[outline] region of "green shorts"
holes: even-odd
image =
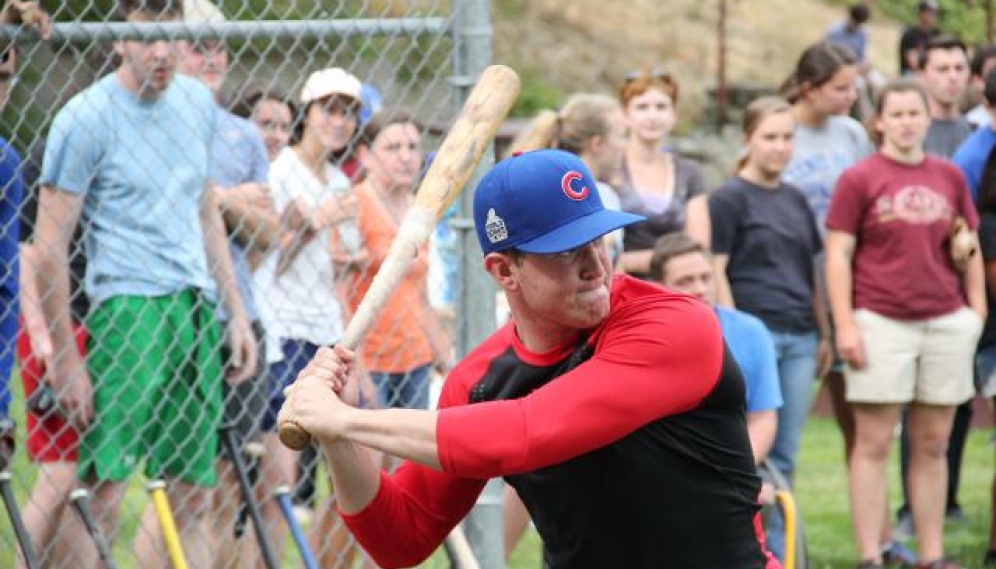
[[[87,364],[94,391],[94,420],[79,445],[78,474],[83,479],[122,481],[132,474],[141,460],[146,459],[145,473],[151,477],[169,476],[193,485],[212,486],[216,481],[215,463],[222,410],[223,363],[221,356],[221,331],[214,315],[214,307],[193,290],[185,290],[168,296],[152,297],[120,296],[110,298],[96,307],[86,321],[89,332]]]

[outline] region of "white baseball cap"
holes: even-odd
[[[306,105],[313,101],[335,95],[346,96],[358,101],[360,100],[361,82],[354,76],[341,68],[335,67],[321,70],[314,72],[309,76],[302,89],[300,97],[301,104]]]

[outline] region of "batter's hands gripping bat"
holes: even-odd
[[[513,69],[501,65],[492,65],[483,72],[442,144],[418,190],[415,200],[399,227],[398,232],[379,270],[343,334],[341,343],[349,349],[355,349],[389,296],[397,286],[421,247],[427,240],[439,220],[462,190],[516,99],[520,89],[520,80]],[[310,443],[310,435],[294,422],[286,421],[279,426],[279,436],[284,445],[295,450],[302,450]]]

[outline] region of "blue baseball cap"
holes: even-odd
[[[515,155],[496,164],[480,181],[474,194],[474,218],[478,238],[484,254],[513,248],[529,253],[557,253],[578,247],[616,229],[646,219],[642,216],[604,209],[595,181],[581,159],[574,154],[560,150],[545,149]]]

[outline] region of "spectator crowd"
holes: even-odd
[[[116,68],[66,102],[50,122],[44,146],[23,162],[10,142],[0,139],[0,468],[22,446],[39,473],[22,514],[31,545],[47,567],[97,566],[98,551],[67,503],[74,488],[89,488],[95,517],[108,539],[117,539],[127,485],[137,471],[166,480],[180,538],[192,567],[257,567],[261,553],[252,539],[238,539],[229,529],[240,517],[237,475],[218,435],[230,431],[239,448],[261,444],[259,487],[293,486],[299,515],[313,517],[312,538],[323,567],[347,567],[362,555],[344,529],[333,501],[314,503],[319,452],[292,452],[277,439],[277,417],[287,388],[323,346],[337,343],[410,208],[428,156],[419,116],[381,99],[374,86],[341,67],[309,69],[301,92],[287,93],[259,81],[238,87],[233,101],[223,97],[231,54],[218,39],[116,41]],[[897,72],[875,69],[866,56],[869,7],[861,1],[800,55],[777,92],[752,101],[743,112],[742,147],[726,180],[713,188],[697,163],[670,145],[683,85],[653,62],[619,78],[614,92],[572,93],[557,110],[541,111],[510,144],[509,154],[553,148],[576,154],[590,171],[604,206],[647,218],[603,237],[613,269],[697,298],[710,307],[745,378],[747,428],[759,476],[793,481],[802,434],[818,382],[825,382],[844,441],[851,517],[859,569],[893,566],[953,569],[961,566],[945,554],[943,525],[965,517],[959,495],[961,462],[976,395],[996,401],[996,46],[973,46],[938,28],[940,8],[933,0],[922,0],[898,47]],[[457,258],[448,217],[425,246],[358,350],[362,407],[430,408],[430,383],[454,366],[452,334]],[[119,15],[127,22],[224,23],[224,15],[208,0],[118,0]],[[151,505],[141,516],[135,555],[155,566],[166,566],[166,550]],[[766,483],[756,500],[766,509],[765,541],[776,558],[785,558],[785,524]],[[510,486],[504,502],[506,555],[515,549],[530,516]],[[32,2],[6,2],[5,21],[48,30],[47,16]],[[23,386],[26,438],[15,445],[10,405],[16,357]],[[887,463],[898,427],[903,505],[890,512]],[[286,535],[275,502],[263,501],[262,515],[279,558]],[[0,104],[4,103],[19,60],[14,44],[0,58]],[[996,514],[994,519],[984,566],[996,568]]]

